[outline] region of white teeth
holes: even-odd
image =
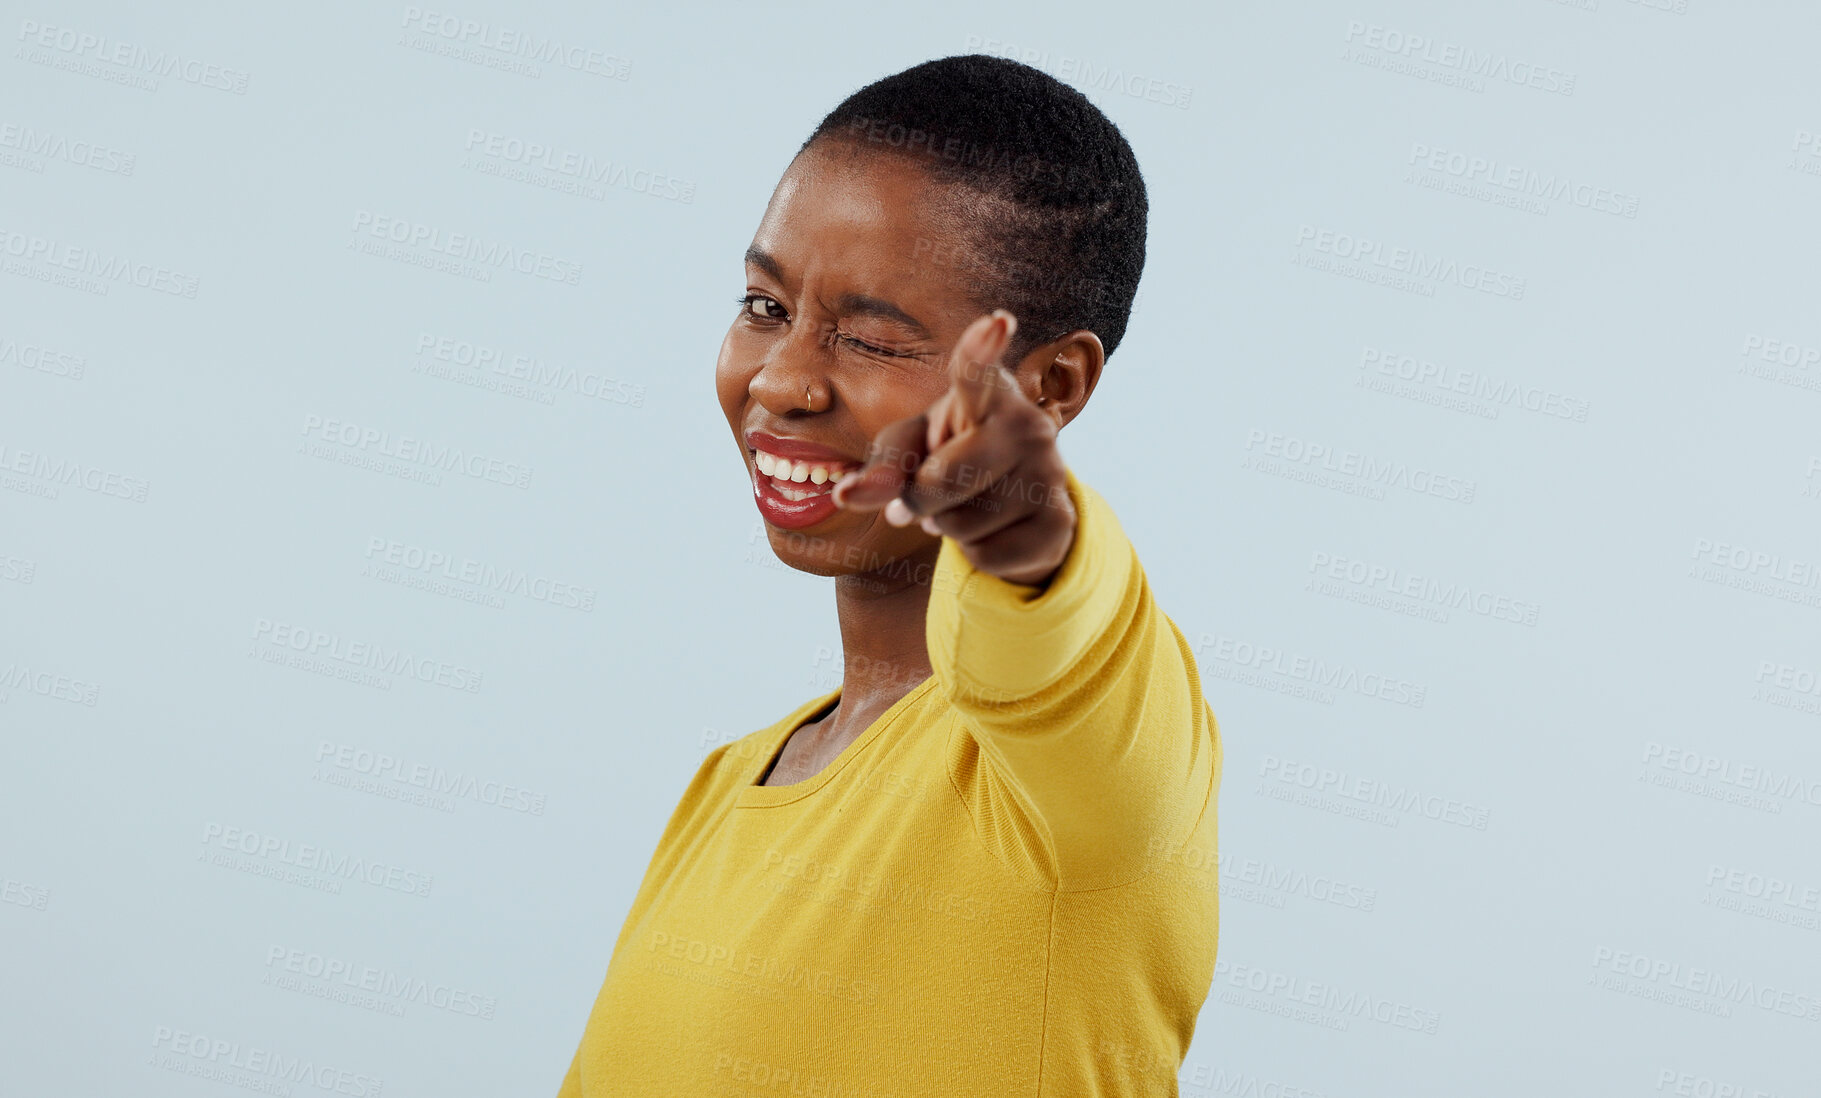
[[[754,449],[754,465],[761,473],[778,481],[819,485],[836,483],[853,470],[822,465],[813,465],[808,462],[794,462],[761,450]],[[809,492],[803,496],[786,498],[802,498],[819,493]]]
[[[805,491],[790,489],[779,488],[777,492],[787,500],[798,501],[810,498],[822,494],[814,491]]]

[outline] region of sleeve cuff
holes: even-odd
[[[1074,665],[1107,625],[1122,599],[1130,567],[1131,549],[1107,503],[1067,469],[1066,486],[1078,518],[1069,552],[1046,587],[1015,583],[976,569],[953,539],[943,538],[935,569],[926,633],[933,668],[946,681],[966,684],[970,695],[1007,700],[1028,696],[1052,684]]]

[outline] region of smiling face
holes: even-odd
[[[987,309],[974,296],[960,196],[912,161],[821,139],[804,150],[782,176],[747,253],[745,299],[724,340],[715,371],[718,396],[753,482],[755,498],[775,554],[794,568],[821,575],[858,575],[880,571],[906,559],[933,560],[940,541],[914,524],[895,528],[879,512],[835,509],[823,473],[838,475],[863,463],[871,440],[885,425],[924,411],[949,388],[947,354],[970,322]],[[1038,347],[1012,367],[1021,387],[1034,400],[1055,346]]]

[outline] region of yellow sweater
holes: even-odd
[[[933,676],[909,691],[818,775],[787,787],[754,785],[794,729],[828,709],[840,690],[806,701],[778,722],[708,754],[671,817],[628,914],[559,1098],[759,1096],[789,1098],[1170,1096],[1213,977],[1217,937],[1216,802],[1223,749],[1186,639],[1154,602],[1135,552],[1105,500],[1069,473],[1068,489],[1079,513],[1075,543],[1047,589],[1011,583],[974,569],[951,539],[942,540],[925,627]]]

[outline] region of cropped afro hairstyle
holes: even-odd
[[[1009,359],[1077,328],[1095,332],[1109,356],[1124,337],[1144,264],[1148,205],[1144,183],[1131,147],[1114,123],[1078,90],[1030,65],[991,55],[969,54],[928,61],[876,81],[851,94],[823,118],[798,152],[823,138],[904,156],[924,165],[939,182],[956,184],[963,199],[965,249],[933,249],[922,259],[951,266],[981,311],[1007,307],[1020,321]]]

